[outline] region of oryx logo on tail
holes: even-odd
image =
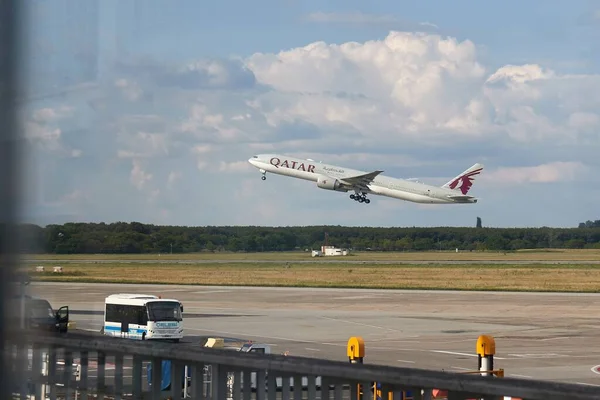
[[[474,182],[476,176],[482,172],[483,168],[482,164],[477,163],[465,171],[460,175],[443,185],[443,187],[455,190],[460,190],[463,195],[466,195],[471,188]]]

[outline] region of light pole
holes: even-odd
[[[26,309],[25,304],[26,290],[26,286],[29,285],[30,281],[28,277],[25,273],[21,273],[19,276],[21,302],[20,306],[21,320],[21,329],[25,329],[26,322]]]

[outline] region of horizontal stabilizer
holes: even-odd
[[[448,199],[452,200],[458,203],[475,203],[479,200],[476,197],[467,195],[447,195]]]
[[[468,200],[476,198],[474,196],[462,195],[449,195],[447,197],[453,200]]]

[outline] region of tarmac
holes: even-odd
[[[67,305],[78,329],[99,333],[102,323],[103,300],[107,295],[115,293],[147,293],[180,300],[184,306],[185,342],[199,342],[207,336],[243,339],[269,344],[273,352],[346,361],[346,343],[351,336],[361,336],[365,342],[366,352],[365,363],[464,372],[477,370],[476,342],[479,335],[486,334],[495,337],[497,350],[493,367],[505,369],[505,376],[580,383],[600,386],[600,337],[597,333],[600,326],[600,294],[480,292],[398,290],[225,287],[56,283],[34,282],[29,286],[30,294],[48,299],[54,308]]]

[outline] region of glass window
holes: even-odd
[[[48,302],[43,300],[32,300],[29,305],[29,316],[32,318],[54,318],[55,314],[52,308]]]
[[[114,322],[119,323],[124,322],[130,324],[146,325],[148,320],[146,310],[143,306],[134,306],[111,304],[106,304],[106,316],[105,318],[107,322]]]
[[[154,302],[150,302],[147,304],[148,310],[148,314],[149,320],[154,321],[181,321],[182,319],[180,304],[179,302],[161,301]]]

